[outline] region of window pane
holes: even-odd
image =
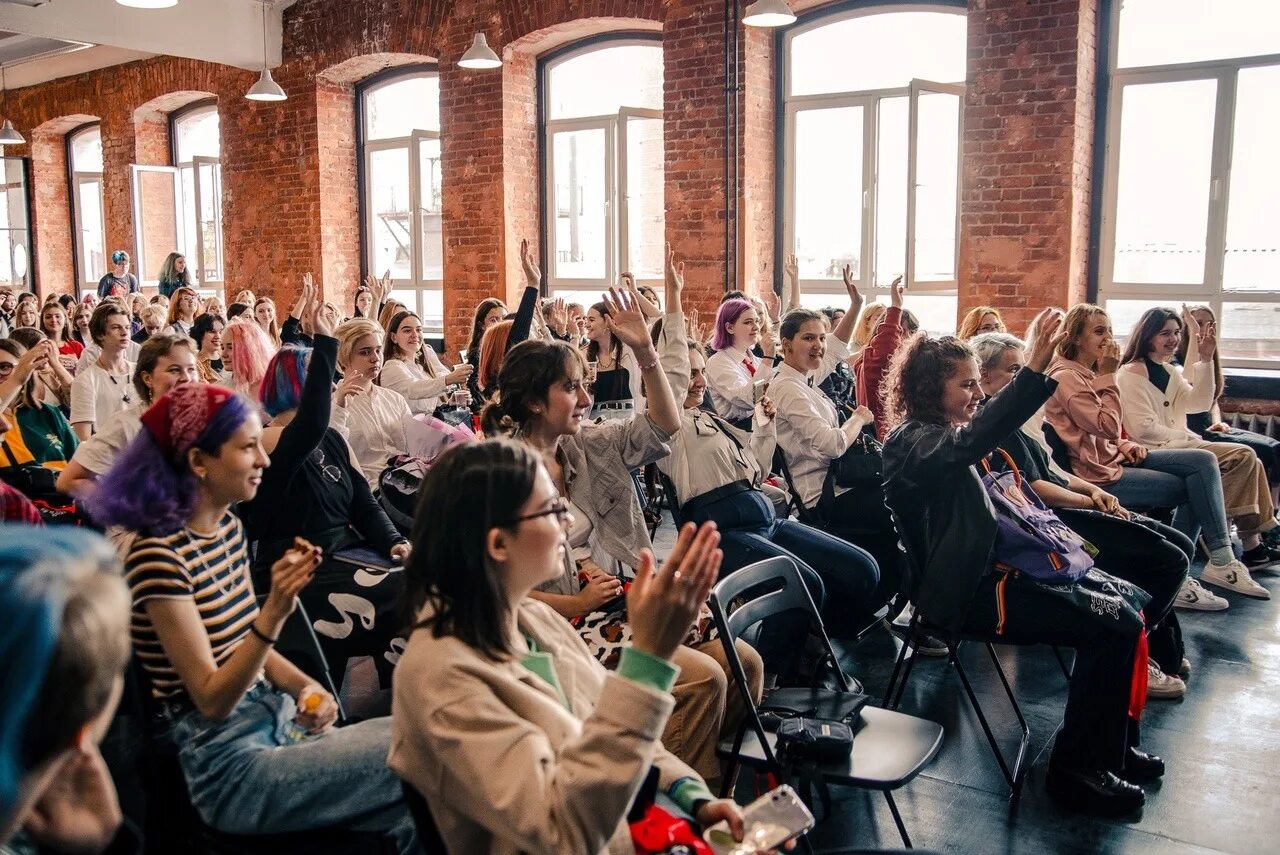
[[[146,284],[155,284],[165,258],[178,246],[179,188],[177,175],[171,171],[141,170],[138,174],[139,211],[135,212],[138,230],[142,238],[141,258],[134,259],[137,275],[140,281]]]
[[[411,278],[411,235],[409,199],[409,156],[407,148],[395,148],[370,152],[367,177],[369,206],[370,265],[377,275],[389,270],[393,279],[402,280]]]
[[[1123,68],[1199,61],[1280,53],[1280,9],[1274,0],[1122,0],[1120,13],[1118,48],[1118,66]]]
[[[577,130],[554,133],[552,146],[554,177],[552,206],[555,234],[555,257],[552,262],[553,276],[559,279],[579,278],[605,280],[608,239],[606,165],[606,135],[604,129]]]
[[[1276,227],[1277,200],[1280,196],[1280,160],[1276,156],[1276,140],[1280,138],[1280,101],[1275,97],[1280,88],[1280,66],[1241,69],[1238,76],[1224,272],[1224,289],[1243,291],[1280,291],[1280,235]]]
[[[4,157],[3,162],[3,189],[0,198],[0,285],[7,285],[16,289],[31,290],[29,263],[29,236],[27,218],[27,191],[22,159],[14,157]]]
[[[370,90],[365,96],[366,140],[392,139],[410,136],[414,130],[440,131],[439,80],[437,74],[422,74],[401,79]]]
[[[102,186],[100,181],[82,181],[77,183],[76,211],[80,227],[78,238],[81,260],[81,280],[87,283],[96,283],[106,272],[105,236],[102,203]]]
[[[1161,301],[1117,299],[1106,300],[1103,307],[1107,312],[1111,320],[1113,336],[1119,343],[1123,344],[1143,313],[1149,309],[1163,306],[1178,310],[1179,304],[1167,300]]]
[[[200,204],[198,228],[198,238],[202,244],[204,269],[199,274],[199,281],[204,282],[220,282],[223,278],[221,266],[221,230],[220,226],[221,182],[221,167],[217,164],[200,164],[198,175],[200,183]]]
[[[215,107],[182,116],[175,124],[176,148],[179,163],[188,162],[195,156],[220,158],[219,115]]]
[[[78,133],[72,137],[71,146],[72,161],[71,168],[73,172],[101,173],[104,169],[100,128],[92,127]]]
[[[181,187],[181,222],[180,239],[175,242],[175,248],[185,256],[192,276],[198,280],[203,279],[198,263],[198,238],[199,232],[195,202],[195,167],[183,167],[178,170]]]
[[[433,333],[439,333],[443,331],[444,322],[443,287],[432,287],[422,289],[422,305],[420,318],[429,331]],[[456,354],[448,355],[441,353],[440,358],[445,365],[451,367],[457,364]]]
[[[442,209],[441,182],[442,184],[440,141],[436,139],[424,139],[419,142],[419,200],[422,232],[420,242],[422,277],[426,280],[439,280],[443,278]]]
[[[790,44],[790,95],[800,95],[904,87],[914,78],[945,82],[961,82],[966,77],[966,19],[964,14],[936,12],[889,12],[857,16],[836,21],[794,36]]]
[[[549,70],[547,91],[549,119],[556,119],[614,115],[623,107],[663,109],[663,62],[661,45],[656,44],[626,45],[596,49],[558,62]]]
[[[918,99],[918,122],[916,152],[915,240],[914,277],[916,282],[956,280],[956,228],[958,208],[959,97],[951,94],[922,92]]]
[[[1219,332],[1219,344],[1221,355],[1228,358],[1280,360],[1280,304],[1276,303],[1224,303]]]
[[[908,98],[904,97],[883,98],[879,101],[876,200],[876,254],[875,285],[888,288],[893,278],[905,272],[906,210],[908,163]]]
[[[863,181],[863,107],[840,108],[799,111],[795,117],[795,248],[801,279],[840,278],[843,267],[850,264],[855,278],[861,278],[861,244]]]
[[[934,335],[950,335],[955,333],[957,325],[957,312],[958,298],[953,295],[914,295],[909,292],[904,296],[904,308],[916,315],[922,329]]]
[[[1122,97],[1113,281],[1131,283],[1194,284],[1203,283],[1216,93],[1216,80],[1197,80],[1125,86]]]
[[[629,269],[639,279],[663,277],[665,257],[665,204],[663,124],[661,119],[643,118],[628,118],[626,130],[627,148],[626,152],[628,231],[626,236]]]

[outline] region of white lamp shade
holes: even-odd
[[[757,0],[746,8],[742,20],[744,24],[750,26],[771,28],[785,26],[795,22],[796,17],[785,0]]]
[[[287,94],[273,79],[270,69],[264,68],[261,72],[259,80],[248,90],[245,97],[250,100],[261,101],[282,101],[287,99]]]
[[[0,125],[0,145],[20,145],[25,144],[26,140],[15,128],[10,120],[5,119],[2,125]]]
[[[488,44],[485,34],[477,32],[474,37],[472,46],[463,54],[458,63],[460,67],[470,69],[491,69],[501,67],[502,63],[500,58]]]
[[[178,0],[116,0],[117,4],[128,7],[146,9],[150,9],[169,8],[177,5]]]

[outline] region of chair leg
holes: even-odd
[[[905,848],[910,849],[914,848],[891,791],[885,790],[884,795],[900,835],[903,841]]]
[[[906,636],[903,640],[895,664],[884,698],[882,706],[888,709],[897,709],[902,693],[899,683],[899,675],[908,656],[913,660],[907,664],[906,672],[902,674],[902,685],[904,686],[909,675],[911,666],[914,662],[914,653],[912,649],[917,628],[918,614],[913,614],[911,621],[908,626]],[[898,700],[894,700],[895,688],[898,688]]]
[[[1066,680],[1069,683],[1073,675],[1073,671],[1074,665],[1068,666],[1060,648],[1056,645],[1052,647],[1055,657]]]
[[[995,669],[1016,716],[1022,733],[1018,752],[1014,767],[1011,785],[1013,789],[1012,796],[1015,800],[1019,797],[1025,776],[1024,760],[1029,741],[1029,726],[1022,712],[992,643],[987,643],[986,647]]]
[[[978,718],[983,731],[1004,776],[1011,789],[1011,799],[1019,798],[1025,770],[1023,764],[1029,741],[1029,729],[996,656],[992,645],[988,644],[987,647],[1002,683],[1013,707],[1021,728],[1022,735],[1014,765],[1010,768],[997,742],[967,675],[958,658],[956,646],[950,645],[950,657],[962,684],[967,697]]]

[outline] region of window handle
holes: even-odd
[[[1220,201],[1221,193],[1221,178],[1217,177],[1214,177],[1211,182],[1211,199],[1214,203]]]

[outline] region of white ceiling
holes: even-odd
[[[32,60],[3,60],[9,88],[31,85],[163,53],[257,70],[263,63],[262,3],[257,0],[181,0],[171,9],[147,10],[125,7],[110,0],[53,0],[34,8],[7,0],[0,0],[0,32],[86,43],[93,46],[71,52]],[[267,0],[267,63],[274,68],[281,60],[281,13],[297,0]]]

